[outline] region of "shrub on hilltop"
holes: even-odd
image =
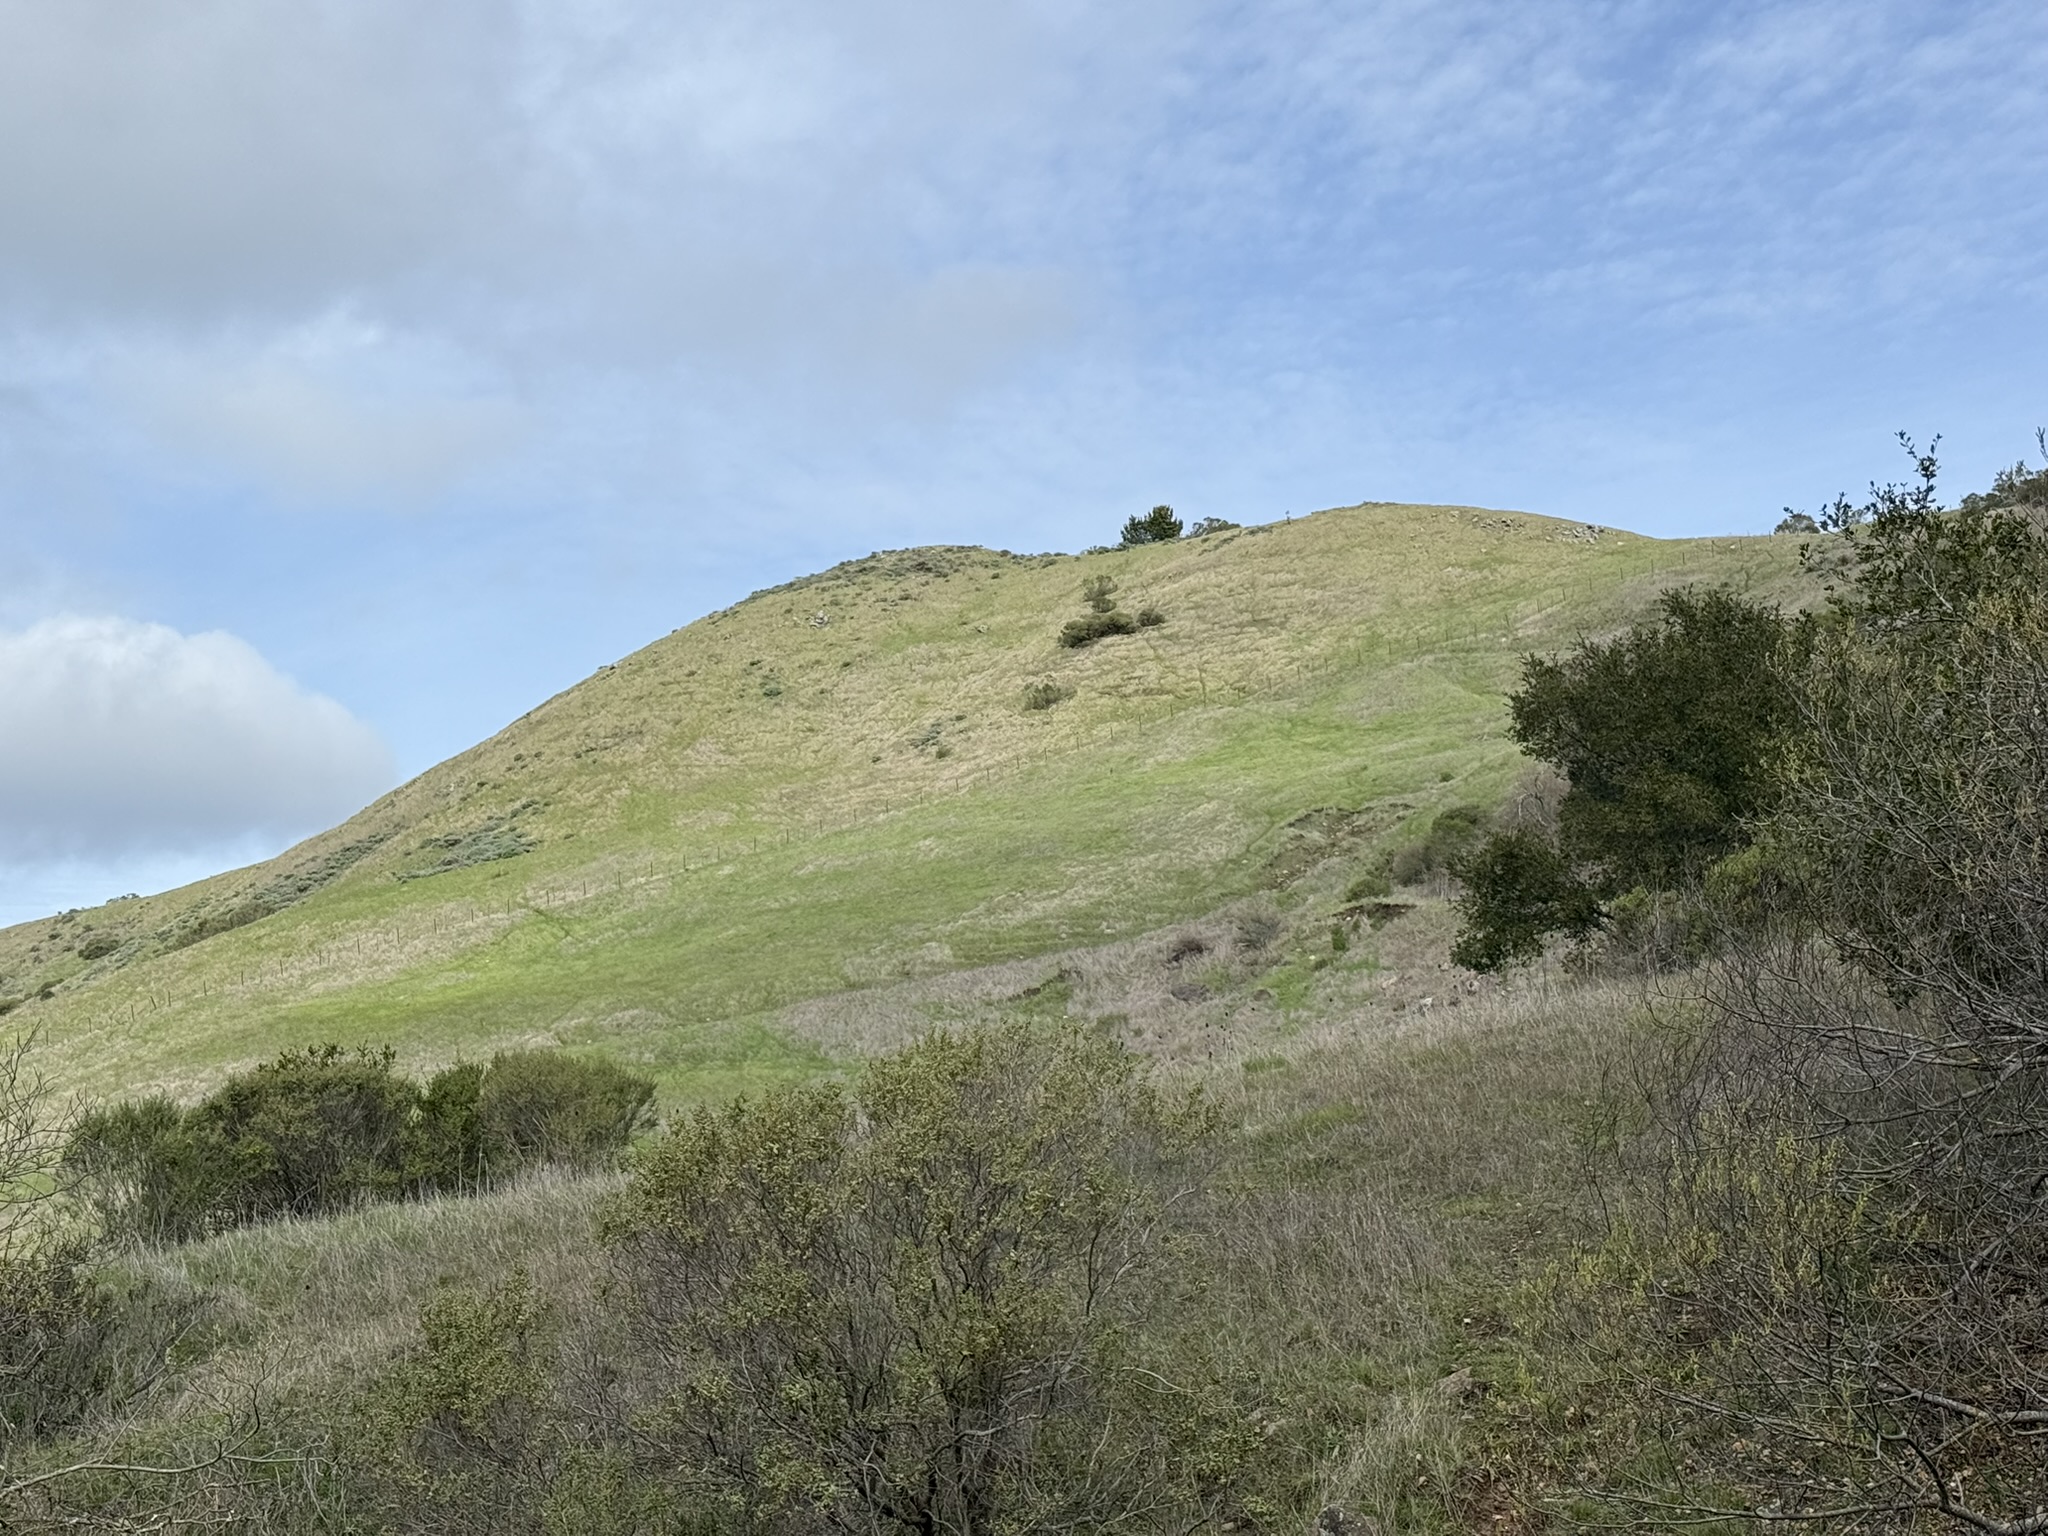
[[[1121,546],[1127,548],[1148,544],[1174,542],[1182,537],[1183,525],[1170,506],[1162,504],[1153,507],[1148,513],[1128,519],[1122,531]]]

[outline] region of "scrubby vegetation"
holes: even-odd
[[[1082,648],[1110,636],[1133,634],[1140,627],[1136,619],[1119,609],[1104,613],[1093,613],[1067,622],[1060,631],[1059,640],[1063,647],[1074,649]]]
[[[1846,543],[1846,573],[1825,612],[1779,645],[1756,643],[1761,672],[1749,695],[1770,710],[1706,712],[1685,755],[1735,817],[1692,816],[1697,794],[1639,825],[1637,874],[1669,880],[1706,952],[1643,1100],[1647,1129],[1617,1144],[1603,1235],[1552,1292],[1552,1328],[1579,1343],[1579,1380],[1552,1400],[1605,1434],[1585,1489],[1610,1518],[1646,1525],[1742,1517],[1902,1531],[1930,1522],[2005,1536],[2048,1530],[2041,1340],[2048,1320],[2048,1246],[2039,1217],[2048,1142],[2048,827],[2048,732],[2048,509],[2019,473],[2001,477],[2001,494],[1940,509],[1931,455],[1915,455],[1920,478],[1824,518]],[[1483,871],[1466,942],[1489,931]],[[1571,888],[1580,871],[1551,867],[1542,877]]]
[[[1083,583],[1082,596],[1090,611],[1083,617],[1068,621],[1060,631],[1059,642],[1064,648],[1079,649],[1110,636],[1136,633],[1140,629],[1157,627],[1165,623],[1165,614],[1157,606],[1147,604],[1134,616],[1116,607],[1115,595],[1118,583],[1106,576],[1096,576]]]
[[[2042,1536],[2048,1413],[2048,1153],[2048,517],[2030,470],[1949,511],[1922,479],[1815,519],[1803,602],[1680,582],[1646,616],[1526,665],[1508,712],[1532,775],[1513,799],[1434,762],[1393,801],[1294,801],[1249,880],[1200,919],[862,989],[782,1021],[841,1052],[807,1083],[671,1106],[653,1130],[645,1078],[557,1052],[507,1053],[414,1082],[378,1051],[300,1050],[229,1078],[199,1103],[113,1102],[66,1124],[21,1048],[0,1080],[0,1520],[9,1529],[608,1533],[1449,1532],[1802,1526],[1834,1532]],[[1177,758],[1155,752],[1148,792],[1181,785]],[[966,743],[978,722],[958,713],[924,745]],[[1083,592],[1092,618],[1118,612],[1106,579]]]
[[[1656,619],[1637,623],[1613,640],[1585,640],[1564,658],[1529,657],[1511,705],[1513,737],[1568,784],[1550,829],[1505,829],[1476,852],[1466,865],[1470,925],[1457,950],[1460,962],[1482,970],[1533,957],[1552,932],[1583,937],[1610,919],[1622,897],[1643,900],[1697,888],[1710,868],[1745,844],[1777,789],[1773,760],[1794,720],[1793,654],[1807,632],[1771,609],[1722,590],[1679,589],[1664,593]]]
[[[105,1233],[148,1242],[181,1241],[256,1221],[330,1213],[371,1201],[477,1189],[543,1163],[593,1166],[623,1149],[646,1115],[655,1091],[652,1081],[600,1060],[583,1060],[550,1050],[501,1053],[488,1064],[458,1064],[419,1084],[395,1071],[393,1051],[325,1047],[292,1051],[228,1081],[190,1108],[161,1096],[103,1106],[83,1115],[69,1133],[58,1171],[85,1196]]]

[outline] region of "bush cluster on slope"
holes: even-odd
[[[1116,581],[1106,576],[1096,576],[1083,583],[1082,596],[1090,611],[1085,616],[1067,622],[1060,631],[1059,642],[1063,647],[1076,649],[1085,647],[1109,636],[1131,634],[1145,628],[1157,627],[1165,622],[1165,614],[1155,606],[1146,605],[1134,617],[1117,607],[1115,601]]]
[[[524,1275],[436,1296],[422,1311],[420,1340],[363,1398],[345,1455],[357,1512],[394,1531],[977,1532],[1062,1530],[1184,1532],[1243,1515],[1231,1487],[1260,1445],[1239,1404],[1196,1362],[1166,1358],[1151,1341],[1181,1279],[1175,1260],[1210,1160],[1216,1119],[1198,1100],[1159,1090],[1114,1043],[1038,1025],[936,1035],[869,1067],[853,1085],[801,1088],[698,1112],[649,1144],[599,1220],[610,1268],[604,1326],[572,1318]]]
[[[108,1231],[147,1241],[176,1241],[279,1216],[320,1214],[371,1201],[479,1188],[536,1164],[559,1162],[588,1166],[620,1151],[643,1121],[655,1091],[651,1080],[608,1063],[542,1050],[499,1054],[488,1065],[458,1064],[419,1084],[395,1071],[393,1052],[327,1046],[289,1052],[229,1081],[189,1109],[161,1096],[96,1108],[79,1118],[63,1154],[63,1168],[84,1187]]]
[[[1764,804],[1742,828],[1750,847],[1717,868],[1698,900],[1718,929],[1717,957],[1695,978],[1697,1027],[1680,1034],[1648,1104],[1653,1116],[1610,1199],[1609,1233],[1569,1285],[1588,1384],[1572,1413],[1617,1379],[1629,1400],[1595,1410],[1616,1435],[1627,1418],[1651,1430],[1691,1476],[1609,1466],[1610,1510],[1644,1522],[1760,1518],[1900,1531],[1938,1526],[2009,1536],[2048,1530],[2040,1341],[2048,1332],[2048,1237],[2040,1217],[2048,1154],[2048,652],[2048,476],[2002,475],[2000,492],[1945,511],[1935,501],[1933,456],[1915,453],[1918,484],[1878,488],[1863,507],[1839,503],[1826,520],[1846,544],[1824,557],[1848,579],[1777,676],[1794,709]]]

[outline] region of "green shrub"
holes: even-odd
[[[1029,683],[1024,690],[1023,707],[1028,711],[1048,710],[1074,695],[1074,689],[1070,686],[1046,680]]]
[[[1371,900],[1382,899],[1392,894],[1392,883],[1385,867],[1376,867],[1357,876],[1345,890],[1343,900],[1349,906]]]
[[[658,1407],[641,1420],[652,1452],[684,1470],[688,1503],[730,1510],[734,1530],[1194,1530],[1209,1522],[1243,1453],[1244,1413],[1206,1410],[1214,1390],[1188,1370],[1165,1376],[1138,1343],[1173,1267],[1164,1260],[1169,1222],[1198,1184],[1213,1116],[1150,1086],[1127,1051],[1107,1040],[1022,1024],[928,1039],[870,1067],[853,1089],[821,1084],[698,1113],[652,1145],[601,1220],[629,1303],[636,1355],[663,1375]]]
[[[1545,839],[1528,831],[1511,831],[1492,837],[1458,869],[1465,886],[1459,907],[1466,923],[1451,951],[1454,962],[1482,973],[1540,956],[1547,935],[1560,932],[1581,938],[1595,931],[1603,919],[1598,897],[1578,879],[1562,854]]]
[[[457,1064],[419,1085],[395,1071],[391,1050],[348,1050],[332,1045],[292,1052],[229,1080],[203,1102],[185,1110],[162,1096],[101,1107],[79,1117],[62,1159],[111,1235],[152,1242],[179,1241],[282,1215],[311,1215],[402,1196],[471,1191],[543,1162],[590,1167],[619,1152],[644,1122],[655,1092],[652,1080],[607,1063],[542,1050],[500,1054],[487,1067]]]
[[[84,1113],[75,1124],[63,1156],[64,1172],[76,1181],[111,1236],[151,1241],[178,1241],[205,1232],[228,1201],[235,1176],[228,1150],[216,1140],[198,1135],[180,1106],[162,1095],[104,1106]]]
[[[564,1163],[580,1167],[593,1166],[623,1150],[645,1121],[656,1093],[653,1080],[600,1059],[583,1059],[547,1049],[498,1054],[482,1076],[476,1107],[485,1164],[497,1177],[543,1163]]]
[[[1144,516],[1134,516],[1127,521],[1122,532],[1121,543],[1123,547],[1176,541],[1182,536],[1183,526],[1171,507],[1163,504],[1154,507]]]
[[[1788,628],[1777,612],[1725,591],[1665,591],[1657,620],[1637,624],[1610,642],[1585,642],[1561,659],[1528,658],[1522,686],[1510,699],[1513,737],[1532,755],[1562,771],[1570,785],[1558,809],[1561,846],[1574,863],[1600,866],[1603,888],[1611,895],[1636,885],[1667,889],[1690,880],[1747,841],[1747,820],[1767,809],[1776,790],[1770,774],[1773,745],[1793,722],[1793,699],[1784,664]]]
[[[111,1298],[83,1269],[85,1254],[69,1244],[0,1257],[0,1447],[18,1439],[35,1439],[71,1425],[96,1393],[100,1346],[114,1319]]]
[[[418,1089],[394,1070],[395,1053],[389,1049],[345,1049],[331,1044],[283,1053],[275,1060],[231,1078],[186,1117],[194,1136],[221,1149],[234,1177],[229,1188],[229,1214],[235,1223],[332,1210],[398,1193],[402,1182],[405,1138],[417,1101]]]
[[[1165,623],[1165,614],[1156,606],[1147,605],[1139,610],[1135,620],[1139,628],[1159,627]]]
[[[555,1376],[557,1319],[548,1301],[516,1268],[501,1285],[487,1291],[449,1286],[426,1302],[420,1312],[420,1339],[360,1399],[345,1437],[344,1458],[357,1499],[382,1516],[377,1528],[413,1531],[538,1531],[545,1488],[560,1453]]]
[[[1114,595],[1118,584],[1107,575],[1099,575],[1087,579],[1082,586],[1082,597],[1092,612],[1109,614],[1115,607]]]
[[[1131,616],[1119,610],[1106,613],[1097,613],[1066,622],[1060,634],[1058,643],[1067,648],[1082,648],[1110,635],[1122,635],[1135,633],[1139,626]]]
[[[1563,657],[1527,657],[1522,685],[1510,698],[1513,736],[1531,756],[1559,770],[1569,782],[1557,813],[1554,864],[1600,903],[1635,889],[1693,892],[1715,864],[1744,847],[1780,792],[1772,766],[1795,724],[1794,676],[1813,632],[1729,591],[1687,589],[1664,591],[1656,619],[1635,624],[1612,640],[1583,642]],[[1512,869],[1532,904],[1509,911],[1507,885],[1499,885],[1484,910],[1511,923],[1514,933],[1481,934],[1480,908],[1467,901],[1462,910],[1467,953],[1528,957],[1537,914],[1581,916],[1578,896],[1559,904],[1564,888],[1550,873],[1528,884],[1534,865],[1530,848],[1517,844],[1492,861],[1497,872]]]
[[[170,1351],[190,1332],[206,1306],[203,1295],[147,1269],[110,1271],[93,1263],[95,1256],[82,1239],[74,1235],[31,1246],[15,1245],[0,1258],[0,1454],[11,1445],[58,1436],[121,1409],[155,1386],[167,1370]]]
[[[433,1075],[421,1091],[407,1140],[405,1175],[407,1187],[415,1192],[453,1192],[481,1187],[489,1174],[478,1102],[485,1069],[480,1063],[459,1063]]]
[[[1388,865],[1388,873],[1394,885],[1412,885],[1436,873],[1450,871],[1479,839],[1485,814],[1472,806],[1452,806],[1436,814],[1425,834],[1398,849]]]
[[[1196,522],[1187,530],[1186,537],[1197,538],[1215,533],[1238,528],[1239,524],[1221,517],[1204,517]]]

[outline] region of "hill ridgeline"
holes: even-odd
[[[1729,582],[1769,596],[1797,586],[1796,540],[1777,538],[1666,541],[1512,512],[1370,504],[1158,545],[1069,557],[942,547],[876,554],[747,598],[638,650],[279,858],[161,895],[117,902],[0,931],[0,1001],[39,1032],[52,1073],[78,1091],[197,1093],[230,1069],[309,1042],[390,1043],[415,1067],[541,1042],[598,1050],[649,1068],[675,1101],[833,1069],[830,1052],[777,1021],[804,999],[1127,936],[1200,914],[1268,884],[1303,828],[1364,857],[1446,806],[1497,804],[1521,770],[1502,707],[1522,655],[1614,627],[1674,582]],[[1106,603],[1159,621],[1069,648],[1061,629]]]

